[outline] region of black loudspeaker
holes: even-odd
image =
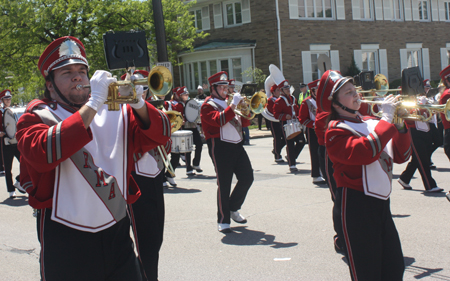
[[[402,72],[402,94],[405,95],[412,96],[421,95],[425,93],[423,82],[423,80],[419,67],[415,66],[417,67],[412,67],[403,69]]]
[[[243,84],[242,88],[241,89],[240,94],[243,96],[251,96],[256,93],[257,89],[257,84],[255,83],[251,83],[249,84]]]
[[[359,83],[362,88],[362,90],[370,90],[375,88],[374,81],[374,75],[373,71],[362,71],[359,75]]]
[[[127,69],[130,67],[149,67],[149,59],[145,33],[144,31],[127,31],[125,32],[110,32],[103,34],[104,49],[107,65],[110,70],[121,69]]]

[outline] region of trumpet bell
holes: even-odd
[[[171,91],[173,83],[173,78],[171,73],[169,69],[163,66],[157,66],[152,68],[148,76],[148,82],[149,90],[155,95],[161,98],[164,97]]]

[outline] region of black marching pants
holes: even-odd
[[[423,184],[426,190],[429,190],[437,186],[437,185],[431,174],[430,163],[430,159],[433,151],[432,142],[432,132],[430,131],[426,132],[420,131],[414,128],[410,128],[410,131],[412,139],[411,148],[413,149],[412,154],[412,158],[405,169],[400,176],[400,179],[404,182],[409,184],[416,170],[419,169]]]
[[[103,280],[114,281],[141,281],[142,279],[138,261],[135,254],[132,240],[130,236],[130,220],[127,216],[112,226],[96,233],[85,232],[68,227],[55,221],[51,220],[51,209],[39,209],[37,219],[37,228],[39,240],[41,245],[40,262],[41,279],[44,281],[99,281]]]
[[[435,123],[429,123],[432,137],[432,153],[434,153],[437,149],[438,148],[442,146],[444,141],[443,130],[443,126],[442,122],[438,122],[437,124],[437,128],[434,124]]]
[[[298,134],[297,136],[289,140],[288,140],[285,132],[283,126],[288,122],[281,122],[281,127],[284,138],[286,139],[287,153],[288,160],[289,166],[295,166],[296,164],[296,160],[299,155],[301,152],[305,144],[305,140],[304,135],[303,133]]]
[[[318,150],[319,146],[316,135],[314,129],[310,128],[306,128],[306,132],[309,149],[310,153],[311,165],[311,177],[317,177],[321,176],[320,171],[319,159]]]
[[[273,153],[275,157],[275,160],[280,159],[282,159],[281,153],[282,149],[286,144],[286,141],[284,137],[283,129],[280,122],[271,122],[271,131],[273,138]]]
[[[136,246],[138,252],[138,256],[142,266],[143,276],[144,280],[154,281],[158,280],[158,271],[159,253],[163,240],[165,210],[163,188],[163,170],[156,178],[145,177],[132,172],[133,177],[141,191],[141,196],[129,209],[131,215]]]
[[[218,211],[218,223],[229,224],[230,222],[230,211],[236,211],[240,209],[253,182],[254,178],[251,163],[242,143],[234,144],[222,141],[218,138],[207,139],[208,151],[216,170],[218,189],[217,197]],[[233,176],[234,173],[237,179],[237,183],[231,193],[231,187]]]
[[[391,281],[402,280],[405,267],[399,236],[392,218],[390,207],[390,200],[383,200],[368,196],[363,192],[343,187],[345,188],[337,188],[336,201],[342,214],[342,226],[347,249],[346,255],[352,280],[377,281]]]
[[[194,166],[199,166],[200,164],[202,150],[203,144],[200,134],[197,128],[187,128],[183,130],[188,130],[193,132],[193,142],[195,146],[195,151],[194,158],[192,164]],[[188,157],[188,154],[189,154],[189,158],[191,158],[191,154],[192,153],[186,153],[186,157],[187,157]],[[188,162],[187,158],[186,158],[186,163],[188,166],[187,162]],[[190,166],[190,162],[189,160],[189,164]]]
[[[8,192],[12,192],[15,191],[15,187],[13,186],[12,173],[12,167],[14,156],[19,162],[20,160],[20,153],[18,149],[16,144],[10,145],[5,145],[3,142],[2,146],[3,152],[3,160],[5,171],[5,179],[7,187]],[[20,175],[17,175],[16,178],[17,181],[20,181]]]

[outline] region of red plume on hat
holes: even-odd
[[[5,89],[7,90],[2,90],[4,91],[0,92],[0,99],[7,98],[11,98],[11,91],[9,89]]]
[[[84,64],[89,68],[88,62],[86,58],[86,54],[84,46],[81,41],[74,37],[70,36],[66,36],[57,39],[49,44],[40,57],[38,63],[38,67],[42,75],[45,77],[53,70],[60,68],[66,65],[75,64]]]
[[[339,71],[329,70],[322,75],[320,80],[316,98],[318,109],[319,107],[322,111],[331,112],[331,109],[333,94],[338,91],[343,85],[349,81],[353,81],[351,77],[343,77]]]

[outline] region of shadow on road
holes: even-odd
[[[185,193],[197,193],[202,191],[198,189],[190,189],[184,188],[177,186],[178,187],[174,187],[164,188],[164,192],[165,194],[168,193],[174,194]]]
[[[187,178],[188,180],[199,179],[207,179],[205,180],[212,179],[216,179],[216,176],[210,176],[201,174],[197,174],[193,176],[188,176]]]
[[[440,172],[449,172],[450,170],[450,168],[436,168],[435,171]]]
[[[2,202],[0,204],[16,207],[28,205],[28,197],[25,195],[20,195],[15,198],[11,199],[10,198],[6,199]]]
[[[414,274],[414,278],[417,279],[421,279],[425,278],[430,277],[437,280],[446,280],[450,281],[450,276],[446,276],[441,274],[437,274],[437,272],[439,272],[443,270],[443,268],[434,268],[436,269],[422,267],[418,266],[412,265],[415,261],[415,258],[409,257],[404,257],[404,260],[406,268],[405,270]]]
[[[233,232],[227,234],[222,238],[222,242],[225,244],[241,246],[258,245],[265,245],[269,246],[273,248],[282,248],[293,247],[299,244],[295,242],[285,243],[275,241],[275,236],[273,235],[267,234],[261,231],[251,230],[247,229],[247,226],[241,226],[239,227],[232,227]]]

